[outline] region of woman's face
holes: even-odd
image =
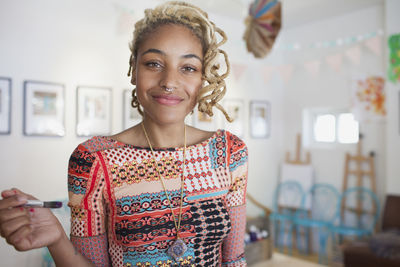
[[[159,27],[153,32],[148,34],[138,49],[136,61],[136,84],[137,96],[145,114],[145,117],[150,116],[153,121],[163,124],[182,122],[186,116],[195,107],[198,92],[202,85],[202,64],[203,60],[202,47],[199,39],[187,28],[181,25],[168,24]],[[167,91],[166,88],[172,88],[171,92]]]

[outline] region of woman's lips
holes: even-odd
[[[177,96],[171,95],[156,95],[152,97],[159,103],[159,104],[171,106],[179,104],[183,99]]]

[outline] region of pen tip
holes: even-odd
[[[55,209],[56,208],[61,208],[62,206],[62,202],[60,201],[47,201],[49,202],[44,202],[44,207],[47,208]]]
[[[62,202],[55,202],[55,207],[53,208],[61,208],[62,206]]]

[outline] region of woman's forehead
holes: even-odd
[[[191,54],[197,55],[200,58],[202,58],[202,45],[198,37],[193,33],[191,29],[183,25],[169,24],[158,26],[155,30],[148,33],[146,35],[141,43],[138,48],[138,55],[139,55],[150,49],[155,49],[165,53],[172,53]]]

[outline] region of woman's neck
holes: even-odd
[[[184,122],[162,125],[155,123],[149,119],[144,119],[142,123],[149,138],[152,147],[162,148],[177,147],[183,147],[185,144],[185,126]]]

